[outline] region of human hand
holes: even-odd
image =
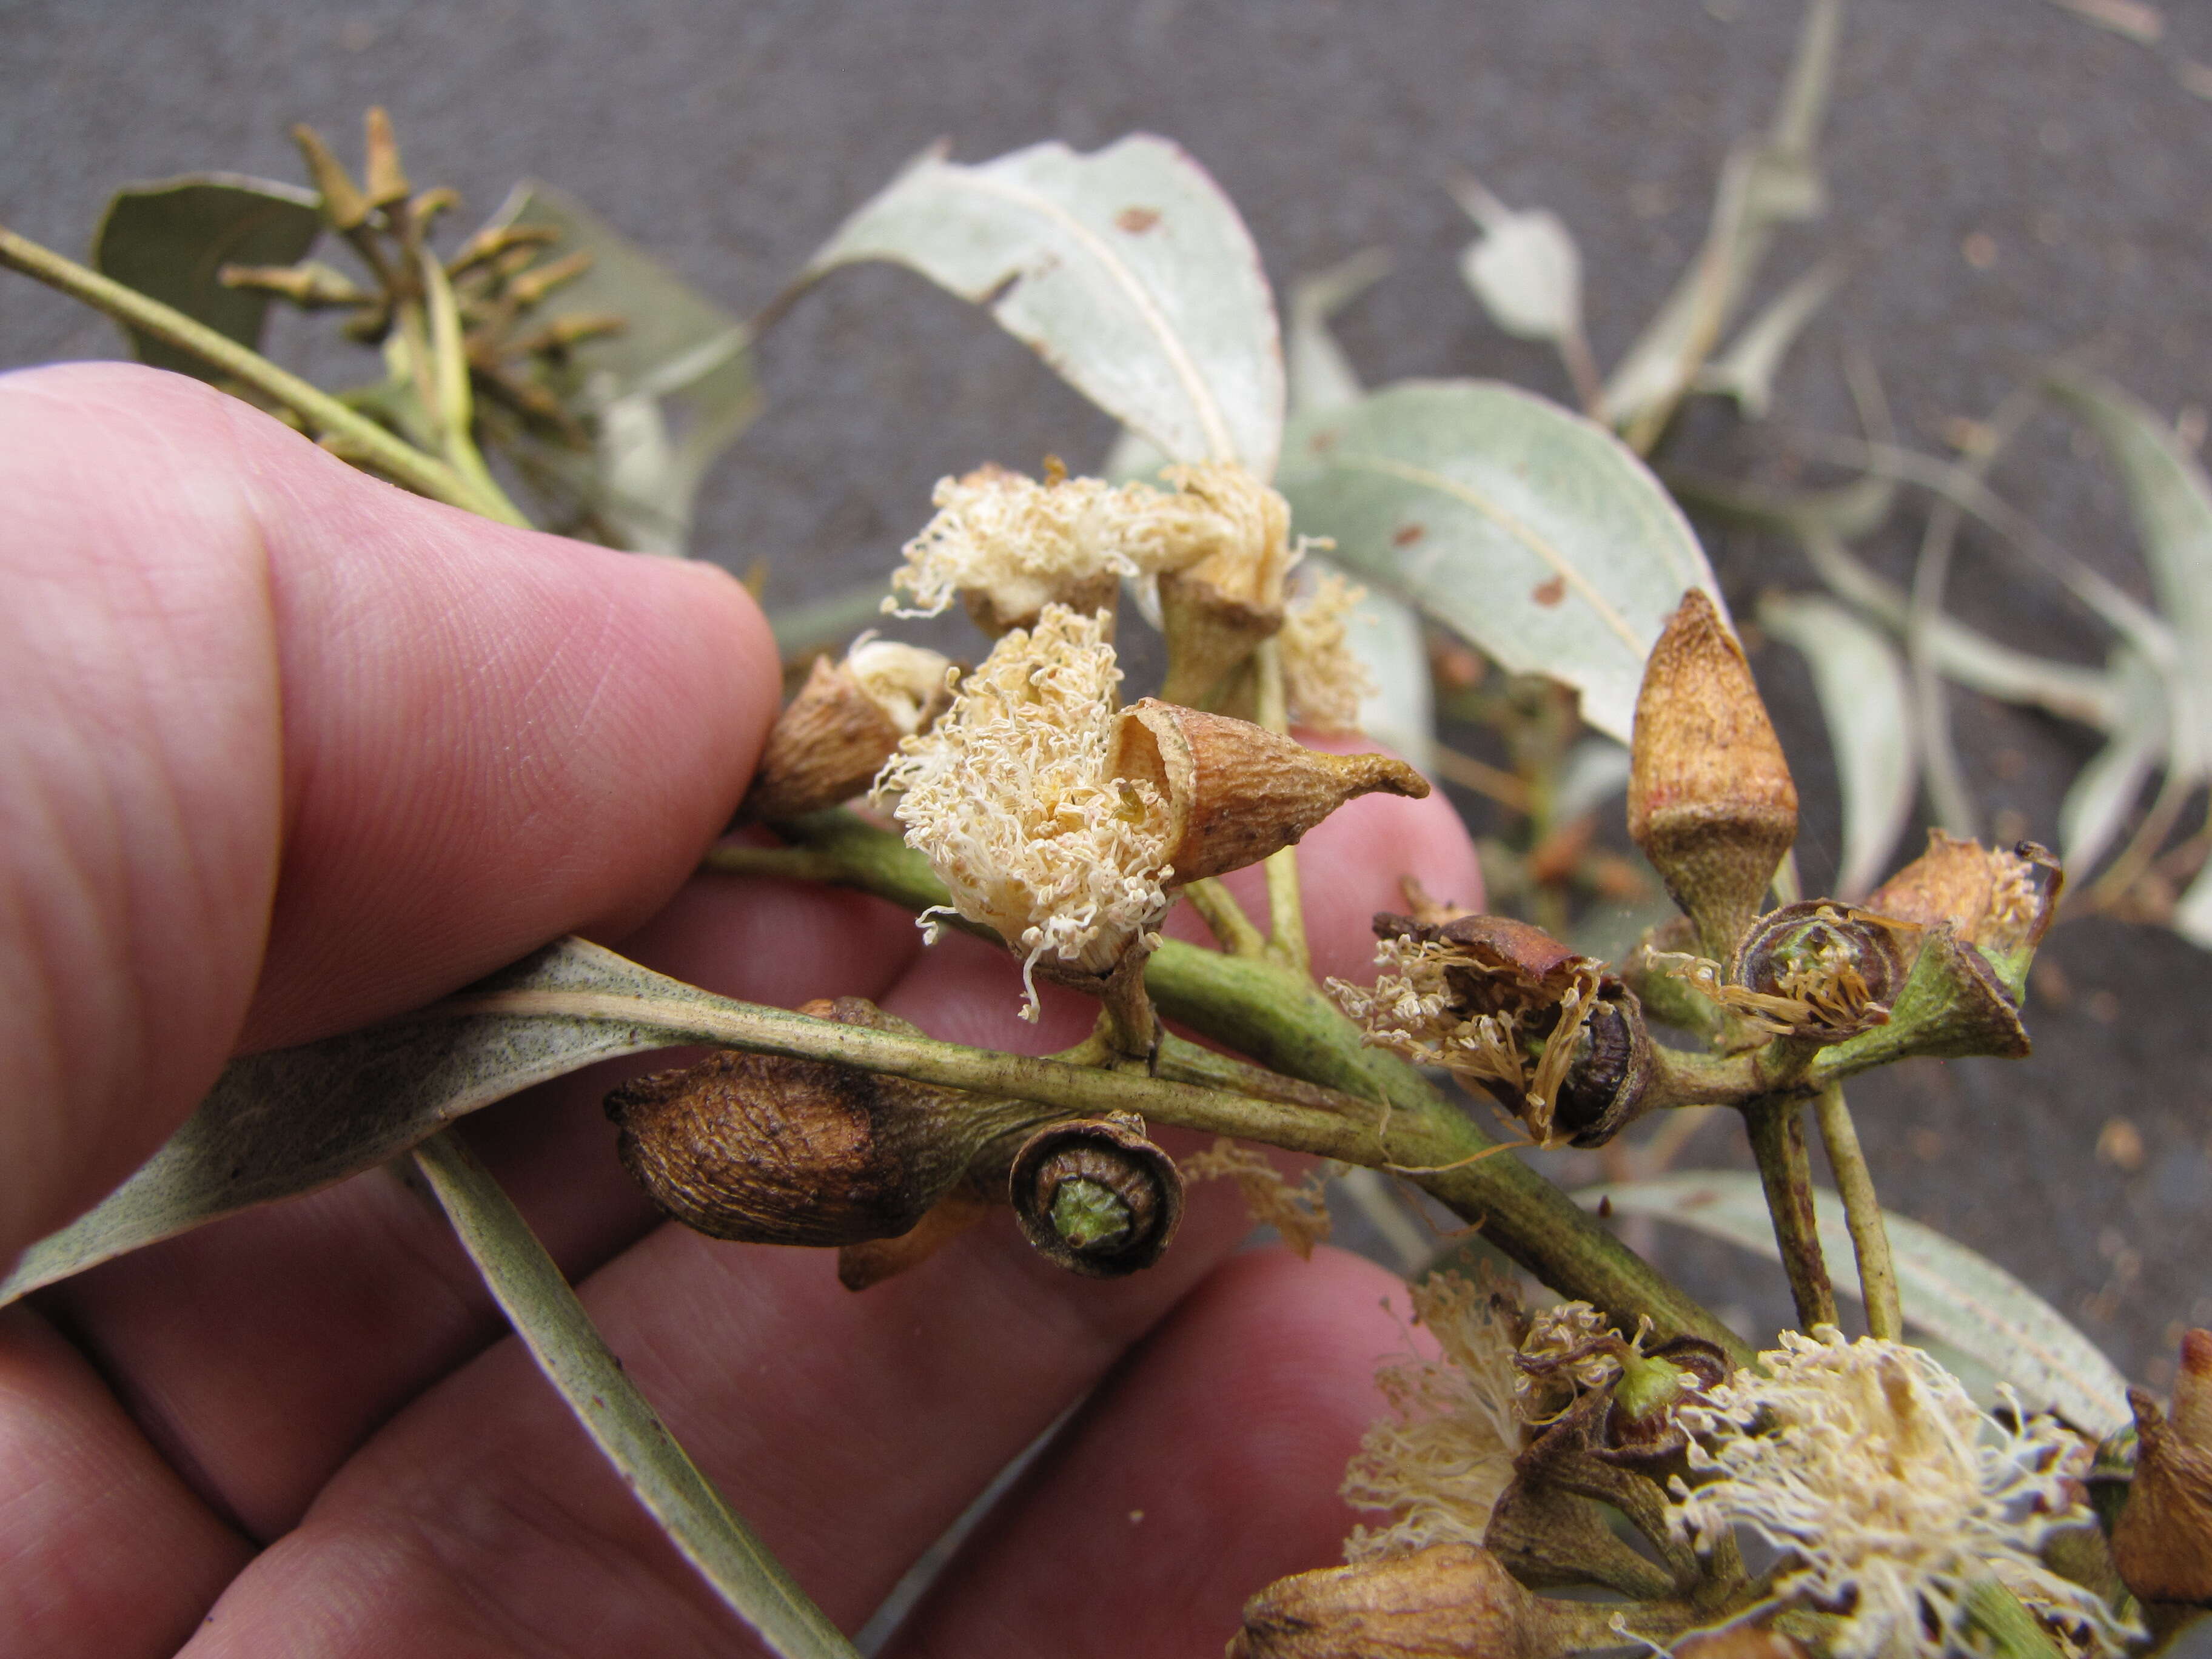
[[[98,1200],[177,1126],[234,1050],[301,1042],[418,1006],[566,931],[588,931],[662,971],[754,1001],[865,994],[939,1037],[1030,1053],[1067,1045],[1088,1030],[1093,1004],[1053,993],[1036,1028],[1017,1019],[1018,974],[1004,952],[957,934],[925,954],[910,917],[854,893],[686,875],[732,809],[776,701],[775,650],[751,603],[718,571],[604,552],[479,521],[367,480],[237,402],[173,376],[84,366],[0,381],[9,602],[0,619],[0,1055],[15,1087],[0,1109],[0,1244],[10,1254]],[[1373,1403],[1373,1358],[1401,1341],[1382,1272],[1344,1255],[1231,1254],[1249,1225],[1232,1190],[1200,1185],[1166,1260],[1127,1281],[1078,1280],[1042,1262],[999,1217],[900,1279],[848,1295],[828,1253],[720,1244],[661,1222],[613,1158],[605,1067],[481,1114],[468,1129],[677,1436],[835,1620],[854,1627],[988,1479],[1087,1389],[1090,1399],[892,1644],[899,1654],[1217,1653],[1245,1595],[1278,1575],[1334,1560],[1346,1520],[1334,1489]],[[749,1650],[735,1620],[685,1568],[531,1367],[439,1218],[396,1176],[380,1171],[113,1261],[0,1314],[0,1650],[56,1655],[702,1653]],[[1401,872],[1471,898],[1480,878],[1448,806],[1375,797],[1354,803],[1302,847],[1317,968],[1356,974]]]

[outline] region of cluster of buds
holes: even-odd
[[[507,410],[535,434],[573,448],[587,448],[592,441],[561,392],[574,348],[624,328],[626,319],[611,313],[571,310],[539,322],[540,307],[552,294],[590,269],[593,257],[585,249],[550,260],[543,256],[562,233],[550,225],[495,222],[471,235],[449,259],[438,260],[427,244],[436,217],[459,204],[457,192],[442,187],[417,191],[408,179],[387,112],[373,106],[366,117],[365,167],[359,183],[316,131],[302,125],[292,131],[318,191],[323,222],[353,249],[372,279],[366,285],[329,264],[313,259],[289,266],[223,265],[217,276],[225,285],[275,295],[304,309],[343,311],[344,334],[365,344],[382,343],[412,308],[450,300],[474,391]],[[425,413],[404,397],[380,411],[402,425],[422,421]]]

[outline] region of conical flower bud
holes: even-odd
[[[693,1066],[635,1079],[607,1096],[606,1114],[622,1127],[618,1149],[623,1165],[665,1211],[699,1231],[737,1242],[829,1247],[906,1234],[957,1184],[981,1146],[1018,1125],[1034,1109],[823,1061],[725,1050]],[[811,1017],[914,1034],[917,1029],[856,997],[810,1002],[798,1011]]]
[[[2112,1559],[2128,1589],[2142,1601],[2212,1607],[2212,1332],[2192,1328],[2185,1334],[2170,1413],[2161,1413],[2153,1397],[2135,1389],[2128,1396],[2135,1413],[2138,1444],[2135,1472],[2129,1495],[2111,1534]]]
[[[1672,896],[1698,926],[1707,956],[1724,962],[1759,908],[1778,866],[1796,838],[1798,799],[1778,742],[1741,650],[1706,593],[1692,588],[1670,618],[1647,662],[1634,720],[1628,805],[1629,834],[1659,872]]]
[[[771,729],[751,786],[738,813],[738,823],[774,822],[840,805],[862,793],[904,738],[927,727],[951,703],[947,659],[934,651],[863,635],[839,665],[817,658],[807,680]]]
[[[1112,764],[1116,777],[1156,788],[1167,807],[1165,860],[1176,883],[1197,880],[1258,862],[1302,836],[1352,798],[1376,791],[1419,799],[1429,793],[1429,783],[1407,763],[1377,753],[1344,757],[1313,750],[1253,723],[1147,698],[1121,714]]]
[[[1228,1645],[1227,1659],[1459,1659],[1475,1654],[1488,1659],[1547,1659],[1554,1650],[1543,1607],[1486,1550],[1471,1544],[1439,1544],[1407,1554],[1358,1565],[1305,1572],[1274,1583],[1246,1603],[1242,1629]]]

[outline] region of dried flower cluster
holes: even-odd
[[[2126,1633],[2099,1596],[2046,1569],[2036,1551],[2052,1529],[2091,1520],[2079,1481],[2085,1446],[2054,1419],[2037,1417],[2013,1429],[1976,1406],[1956,1379],[1919,1349],[1870,1338],[1848,1343],[1831,1327],[1811,1337],[1784,1332],[1781,1348],[1761,1356],[1765,1375],[1746,1370],[1681,1412],[1694,1436],[1691,1468],[1704,1475],[1693,1490],[1677,1484],[1680,1527],[1700,1544],[1741,1525],[1788,1553],[1778,1590],[1844,1615],[1833,1652],[1841,1659],[1940,1653],[1955,1650],[1966,1598],[1977,1583],[1993,1576],[2097,1650],[2118,1653]]]
[[[1042,482],[994,465],[939,483],[932,496],[936,515],[904,549],[906,562],[892,579],[894,588],[910,596],[910,610],[889,599],[884,609],[907,617],[939,614],[963,594],[987,629],[1029,625],[1049,603],[1087,611],[1110,607],[1122,578],[1150,578],[1191,568],[1262,570],[1279,599],[1288,516],[1279,496],[1234,465],[1170,468],[1170,492],[1138,483],[1115,486],[1097,478],[1069,477],[1055,465]]]
[[[933,729],[907,739],[878,780],[877,800],[886,803],[951,891],[957,914],[991,925],[1024,957],[1025,1018],[1037,1017],[1033,972],[1044,958],[1092,975],[1109,972],[1132,940],[1156,927],[1169,904],[1165,804],[1157,787],[1113,775],[1118,670],[1102,615],[1085,616],[1048,605],[1034,629],[1009,631],[978,670],[958,684],[953,706]]]

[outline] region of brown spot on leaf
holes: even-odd
[[[1158,210],[1139,206],[1133,206],[1121,210],[1115,217],[1115,222],[1122,231],[1133,234],[1141,234],[1150,230],[1158,222],[1161,216]]]
[[[1408,523],[1399,527],[1394,533],[1391,539],[1394,546],[1401,548],[1409,546],[1420,540],[1425,533],[1425,526],[1416,523]]]
[[[1309,447],[1315,453],[1326,453],[1337,441],[1338,435],[1334,431],[1322,430],[1315,433],[1310,441]]]
[[[1557,574],[1537,586],[1533,591],[1531,596],[1536,604],[1547,608],[1558,605],[1565,597],[1566,586],[1564,577]]]

